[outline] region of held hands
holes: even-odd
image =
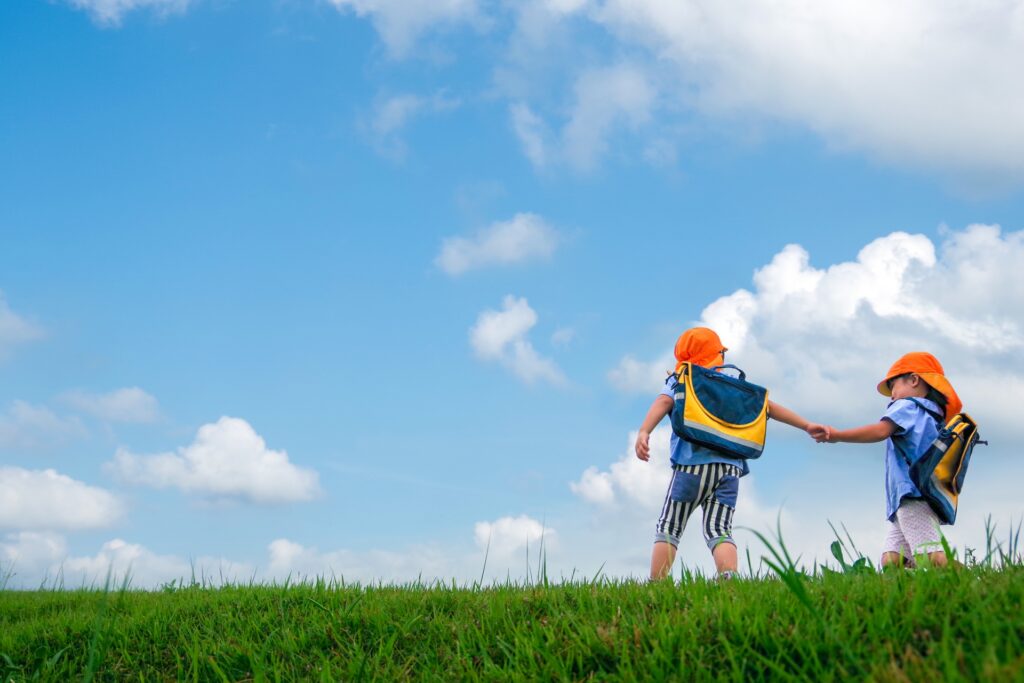
[[[649,461],[650,454],[649,441],[649,433],[641,430],[638,434],[635,445],[635,452],[637,458],[643,461]]]
[[[810,436],[818,443],[835,443],[832,432],[833,428],[830,426],[814,423],[809,423],[805,429]]]

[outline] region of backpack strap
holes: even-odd
[[[926,406],[920,401],[913,397],[908,397],[907,400],[910,400],[921,408],[939,423],[940,427],[945,424],[945,416],[940,414]]]

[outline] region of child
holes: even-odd
[[[652,554],[650,574],[652,580],[666,578],[673,565],[680,537],[690,515],[696,506],[702,506],[704,536],[714,558],[717,570],[722,578],[732,578],[737,570],[737,551],[732,535],[732,521],[738,494],[739,479],[750,471],[746,461],[681,439],[674,433],[671,437],[671,459],[673,472],[657,526]],[[708,368],[723,365],[725,348],[715,332],[708,328],[698,327],[684,331],[675,344],[675,355],[680,367],[685,361]],[[636,457],[647,462],[650,456],[649,437],[656,426],[673,409],[676,381],[671,377],[660,395],[654,400],[640,428],[635,445]],[[768,416],[805,431],[810,423],[788,409],[769,401]]]
[[[836,430],[828,426],[813,425],[809,431],[818,442],[872,443],[887,440],[886,461],[886,487],[888,530],[881,560],[882,567],[916,566],[915,555],[919,559],[926,553],[933,566],[946,566],[947,559],[941,547],[938,517],[925,500],[909,476],[909,466],[926,452],[946,420],[962,410],[962,405],[939,362],[933,355],[923,352],[912,352],[903,356],[891,367],[884,380],[876,386],[880,394],[893,398],[879,422],[846,430]],[[939,415],[945,418],[940,425]]]

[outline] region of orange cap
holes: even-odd
[[[707,327],[696,327],[687,330],[681,334],[675,345],[674,352],[678,364],[676,369],[678,373],[683,363],[687,362],[706,367],[724,364],[723,352],[727,350],[723,345],[717,333]]]
[[[939,361],[931,354],[926,352],[910,352],[898,359],[891,367],[883,380],[877,385],[877,389],[883,396],[891,396],[891,389],[886,385],[890,380],[898,376],[911,373],[919,375],[924,381],[945,397],[947,401],[946,412],[947,420],[962,410],[962,403],[949,381],[945,378],[943,368]]]

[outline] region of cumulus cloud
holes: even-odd
[[[405,142],[401,136],[402,131],[415,119],[426,114],[436,114],[454,110],[460,106],[461,102],[440,91],[429,97],[408,93],[379,98],[367,127],[378,152],[389,158],[400,160],[404,158],[407,150]]]
[[[125,15],[133,11],[141,9],[148,9],[161,16],[184,12],[193,0],[66,0],[71,6],[88,12],[97,24],[108,27],[117,27],[121,25]]]
[[[557,545],[557,532],[553,529],[545,527],[542,523],[526,515],[516,517],[506,516],[492,522],[484,521],[475,523],[474,532],[475,542],[480,549],[485,549],[499,557],[512,555],[530,548],[538,548],[542,540],[546,549]]]
[[[278,503],[308,501],[320,494],[318,475],[315,471],[298,467],[290,462],[287,452],[268,449],[265,442],[245,420],[223,416],[216,423],[206,424],[199,429],[194,442],[176,452],[153,455],[135,455],[123,449],[118,450],[108,468],[127,482],[161,488],[173,487],[188,493],[217,498],[240,499],[255,503]]]
[[[288,577],[322,577],[364,582],[407,582],[421,578],[426,581],[438,579],[451,578],[458,562],[440,548],[428,545],[418,545],[396,550],[374,550],[358,552],[347,549],[340,549],[324,551],[286,539],[277,539],[269,544],[267,575],[275,580],[283,580]]]
[[[1013,424],[1009,413],[985,386],[1014,387],[1024,381],[1020,350],[1024,345],[1024,303],[1014,292],[1024,291],[1024,232],[1003,234],[999,226],[973,225],[962,231],[950,231],[938,249],[926,236],[896,232],[870,242],[850,261],[819,269],[812,266],[806,249],[790,244],[754,273],[754,290],[741,289],[713,301],[703,310],[699,323],[716,329],[730,350],[730,359],[740,364],[751,376],[797,404],[819,408],[825,417],[850,419],[868,413],[877,404],[872,385],[896,358],[909,350],[929,350],[938,356],[968,407],[980,408],[1009,428]],[[609,374],[609,380],[621,389],[657,392],[672,358],[668,354],[649,363],[627,356]],[[841,396],[844,400],[821,402],[820,396]]]
[[[633,449],[638,434],[635,430],[629,434],[629,443],[624,455],[610,465],[606,472],[594,467],[589,467],[583,472],[579,481],[570,483],[570,489],[578,496],[591,503],[606,506],[625,501],[639,506],[648,512],[657,511],[662,503],[667,482],[666,472],[669,465],[669,446],[671,429],[663,424],[651,433],[649,443],[651,449],[649,461],[643,462],[636,457]]]
[[[27,573],[42,567],[46,567],[66,556],[67,552],[67,545],[63,535],[51,532],[40,532],[25,531],[6,534],[0,544],[0,579],[9,574],[17,575],[23,572]]]
[[[61,398],[68,405],[82,412],[109,422],[150,423],[159,419],[160,414],[157,399],[138,387],[129,387],[102,394],[96,394],[78,390],[65,393]]]
[[[927,237],[897,232],[873,241],[861,250],[856,260],[821,269],[810,266],[808,252],[792,244],[754,274],[755,291],[739,290],[710,304],[702,313],[702,322],[719,331],[736,358],[770,386],[785,387],[786,397],[803,405],[818,406],[822,395],[845,397],[821,409],[835,417],[852,418],[878,406],[872,388],[894,359],[911,350],[928,350],[938,356],[968,407],[987,411],[1000,402],[989,390],[974,391],[973,380],[983,377],[994,385],[1024,380],[1024,368],[1019,351],[1024,345],[1024,303],[1019,299],[988,288],[994,284],[1018,288],[1024,286],[1024,233],[1001,234],[999,227],[974,225],[959,233],[952,233],[938,251]]]
[[[328,0],[340,11],[350,11],[371,21],[392,56],[399,59],[408,55],[422,35],[432,30],[466,24],[479,26],[482,17],[476,0]]]
[[[0,291],[0,360],[3,360],[14,346],[37,339],[42,337],[42,330],[11,310],[4,297]]]
[[[456,276],[475,269],[524,263],[529,261],[550,259],[561,241],[560,234],[540,216],[530,213],[518,213],[510,220],[496,222],[470,237],[451,237],[444,240],[439,254],[434,263],[449,275]]]
[[[0,529],[24,531],[75,530],[102,528],[109,526],[119,519],[123,513],[123,506],[117,498],[105,490],[82,483],[52,469],[40,470],[30,470],[8,466],[0,468]]]
[[[477,356],[483,360],[500,362],[527,383],[543,381],[556,385],[566,384],[566,378],[558,366],[551,360],[540,355],[525,336],[537,321],[537,316],[525,298],[517,298],[510,295],[505,297],[502,311],[487,310],[481,313],[470,332],[470,342]]]
[[[5,413],[0,414],[0,448],[27,450],[43,449],[60,445],[72,440],[84,437],[87,432],[79,420],[73,417],[68,418],[58,416],[48,408],[18,400],[13,402]]]
[[[8,535],[0,541],[0,572],[13,575],[10,580],[11,587],[53,587],[104,586],[109,579],[111,586],[118,586],[126,581],[133,588],[151,589],[170,582],[188,583],[194,579],[207,585],[249,581],[256,573],[252,564],[211,557],[186,558],[169,554],[159,554],[143,545],[116,538],[105,542],[94,555],[74,555],[69,552],[66,539],[59,534],[22,532]]]

